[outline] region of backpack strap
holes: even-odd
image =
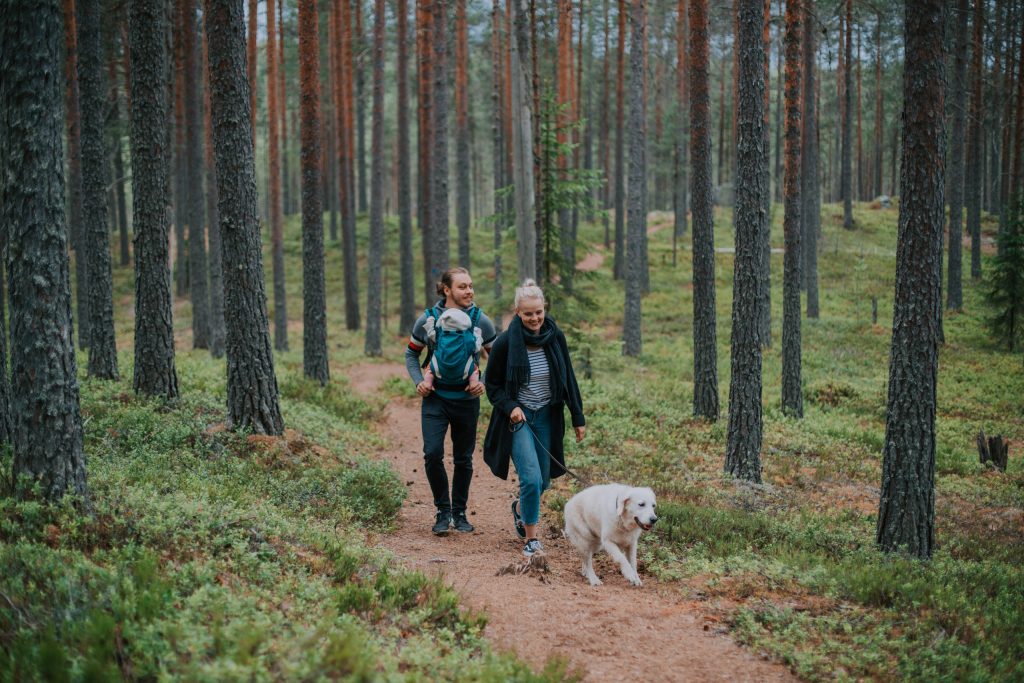
[[[436,344],[432,344],[429,339],[426,340],[427,354],[420,368],[427,368],[429,365],[434,353],[434,348]],[[424,310],[424,318],[434,317],[436,321],[439,316],[433,306]]]
[[[479,306],[473,305],[468,312],[471,322],[472,326],[477,326],[479,319],[482,314],[482,312]]]

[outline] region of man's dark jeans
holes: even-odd
[[[449,510],[462,513],[466,510],[470,483],[473,471],[473,454],[476,443],[476,432],[480,406],[479,398],[464,400],[449,400],[432,393],[423,399],[421,416],[424,456],[424,467],[434,500],[435,507],[439,510]],[[444,463],[444,453],[445,435],[450,425],[452,435],[454,468],[450,496],[448,478]]]

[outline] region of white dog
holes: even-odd
[[[603,583],[594,572],[592,561],[594,553],[603,548],[620,566],[623,575],[632,585],[641,586],[642,582],[637,572],[637,542],[642,530],[650,530],[657,520],[655,494],[649,487],[634,488],[619,484],[607,484],[590,487],[578,493],[569,500],[564,509],[565,526],[564,534],[582,555],[582,573],[594,587]]]

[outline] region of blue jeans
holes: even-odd
[[[519,427],[513,434],[512,457],[519,479],[520,498],[519,508],[524,524],[535,525],[539,522],[541,494],[550,487],[550,469],[551,431],[550,404],[535,411],[523,407],[527,425]]]

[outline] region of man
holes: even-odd
[[[466,517],[469,488],[473,470],[472,457],[476,442],[476,432],[480,406],[479,397],[485,389],[481,382],[470,384],[468,380],[451,382],[425,381],[419,362],[420,354],[425,347],[431,354],[439,347],[431,340],[433,324],[446,308],[458,308],[470,315],[482,338],[482,356],[486,356],[496,335],[494,323],[473,304],[474,294],[472,279],[465,268],[457,267],[446,270],[437,286],[439,301],[414,322],[405,356],[407,369],[419,395],[423,398],[421,414],[425,472],[430,485],[436,509],[436,516],[432,531],[435,535],[445,536],[451,527],[460,532],[470,532],[474,529]],[[451,489],[443,460],[445,436],[450,426],[452,436],[454,468]]]

